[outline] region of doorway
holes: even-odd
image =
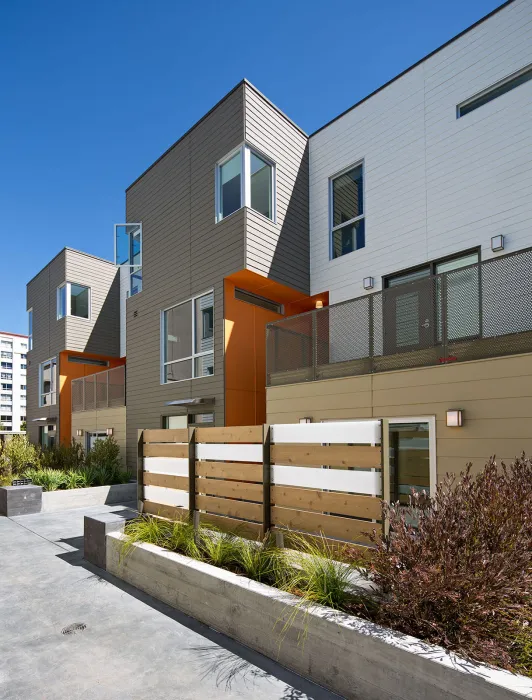
[[[107,437],[107,433],[104,431],[95,431],[87,433],[87,452],[90,452],[94,446],[95,442],[98,440],[105,440]]]
[[[389,419],[389,458],[390,480],[390,501],[408,505],[412,491],[419,493],[425,491],[428,496],[434,495],[436,484],[436,458],[435,417],[421,418]]]

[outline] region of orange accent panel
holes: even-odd
[[[317,300],[323,301],[324,306],[328,304],[328,293],[308,297],[294,289],[262,277],[248,270],[242,270],[224,279],[225,380],[225,422],[226,426],[262,424],[266,419],[266,393],[265,389],[266,369],[266,324],[285,317],[313,309]],[[235,286],[283,304],[285,312],[284,316],[251,304],[234,299]]]
[[[59,355],[59,440],[65,444],[69,444],[71,439],[71,380],[93,374],[126,364],[126,358],[121,358],[70,351],[61,351]],[[68,362],[68,356],[85,357],[89,359],[105,360],[110,364],[106,369],[99,366]]]

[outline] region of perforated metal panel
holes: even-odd
[[[272,323],[267,326],[267,381],[269,386],[290,383],[449,363],[532,351],[532,248],[389,288],[382,291]]]

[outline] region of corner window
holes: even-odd
[[[129,284],[128,295],[132,296],[142,291],[142,223],[128,223],[124,224],[114,224],[115,265],[128,268],[129,272]]]
[[[216,218],[218,222],[246,205],[271,220],[275,219],[274,195],[275,191],[275,165],[262,155],[245,144],[236,152],[218,164],[216,175]]]
[[[336,177],[331,180],[331,258],[334,259],[364,247],[365,241],[364,207],[363,196],[363,165],[361,164]]]
[[[56,404],[56,357],[39,364],[39,406],[41,407]]]
[[[161,382],[165,383],[214,375],[214,324],[213,307],[214,295],[212,291],[207,294],[193,298],[164,311],[162,315],[162,361]]]
[[[74,283],[67,282],[57,288],[57,319],[67,316],[74,316],[86,319],[90,319],[90,288],[86,286]]]

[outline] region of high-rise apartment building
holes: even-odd
[[[22,432],[26,430],[26,385],[27,353],[31,339],[24,335],[0,331],[0,433]]]

